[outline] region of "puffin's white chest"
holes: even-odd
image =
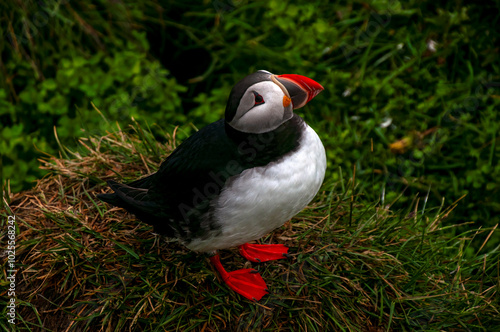
[[[318,191],[323,181],[326,168],[326,160],[325,151],[320,139],[313,129],[306,125],[304,133],[298,150],[282,159],[269,165],[245,170],[227,186],[223,190],[216,204],[214,215],[222,233],[209,238],[192,241],[188,246],[191,250],[202,251],[209,251],[237,246],[250,241],[258,239],[281,225],[303,209],[314,197]]]

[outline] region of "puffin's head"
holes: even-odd
[[[282,124],[292,118],[294,109],[302,107],[324,89],[320,84],[304,76],[292,74],[276,75],[264,70],[260,70],[247,76],[236,84],[231,91],[225,112],[225,118],[227,123],[236,130],[247,133],[263,133],[271,131],[277,128]]]

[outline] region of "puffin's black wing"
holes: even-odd
[[[157,172],[149,176],[127,184],[122,184],[112,181],[108,183],[115,193],[98,195],[100,199],[113,205],[121,207],[136,215],[141,220],[154,226],[156,231],[171,236],[187,238],[195,235],[193,230],[202,231],[216,227],[208,220],[201,220],[201,216],[205,215],[210,207],[210,201],[220,194],[226,180],[231,176],[239,174],[243,169],[240,162],[242,157],[235,142],[226,135],[224,120],[220,120],[205,127],[188,138],[164,161]]]
[[[279,159],[298,148],[304,125],[303,120],[295,114],[293,118],[274,131],[265,134],[244,134],[226,126],[224,120],[220,120],[205,127],[184,141],[162,164],[156,173],[128,184],[108,183],[115,193],[99,195],[101,199],[113,205],[123,207],[143,221],[154,226],[156,231],[171,237],[179,237],[185,240],[201,236],[209,230],[218,228],[212,217],[211,210],[213,203],[224,187],[227,180],[249,168],[263,166]]]

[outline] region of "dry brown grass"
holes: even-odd
[[[289,245],[293,257],[289,260],[253,265],[261,272],[272,293],[258,303],[251,303],[226,288],[203,255],[189,251],[180,245],[152,233],[152,229],[121,209],[111,208],[96,200],[96,194],[106,191],[103,180],[114,178],[129,180],[154,171],[163,157],[174,148],[173,137],[169,137],[167,145],[157,143],[137,125],[131,135],[121,131],[103,137],[81,140],[81,152],[71,152],[62,146],[65,156],[53,157],[41,161],[43,167],[51,171],[49,176],[39,181],[33,189],[10,196],[4,215],[15,214],[18,228],[16,255],[18,316],[17,326],[20,330],[49,331],[167,331],[175,330],[226,331],[246,330],[317,331],[335,330],[366,331],[435,329],[457,330],[486,330],[500,323],[498,292],[499,250],[465,256],[464,251],[478,233],[468,232],[453,238],[439,224],[454,208],[418,210],[418,199],[406,211],[391,211],[386,207],[363,201],[362,195],[348,184],[343,192],[327,181],[325,188],[310,207],[262,241]],[[221,253],[228,271],[251,265],[238,256],[234,249]]]

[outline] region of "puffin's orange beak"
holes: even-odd
[[[293,74],[284,74],[282,75],[276,75],[275,78],[285,87],[289,94],[294,107],[292,108],[297,109],[302,107],[322,91],[325,90],[320,84],[313,80],[307,77],[301,75]],[[285,106],[285,97],[283,102]]]

